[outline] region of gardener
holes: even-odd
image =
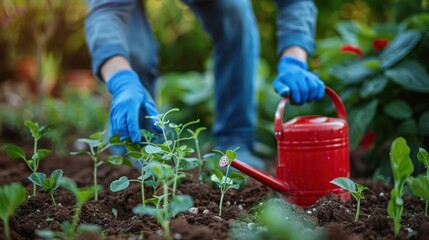
[[[109,130],[111,134],[119,134],[122,139],[130,138],[134,142],[141,141],[140,128],[153,129],[153,123],[143,116],[159,114],[153,99],[155,82],[157,78],[157,44],[149,26],[142,0],[88,0],[90,11],[86,20],[86,34],[87,42],[92,58],[92,68],[97,77],[106,81],[109,90],[113,97],[111,104]],[[259,35],[250,0],[182,0],[192,10],[214,42],[215,104],[215,120],[213,132],[216,143],[215,149],[224,150],[240,147],[237,158],[260,169],[265,167],[264,162],[251,153],[254,140],[254,129],[256,117],[256,110],[254,89],[255,75],[259,54]],[[292,100],[298,105],[323,98],[324,92],[324,84],[318,77],[309,71],[306,62],[307,58],[314,50],[315,21],[317,10],[312,1],[287,0],[276,0],[278,10],[277,25],[278,45],[277,49],[280,59],[278,63],[278,74],[273,83],[274,88],[280,95],[285,96],[290,92]]]

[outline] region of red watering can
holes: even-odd
[[[351,197],[348,192],[329,182],[337,177],[350,177],[349,162],[349,154],[348,131],[347,117],[344,105],[339,97],[332,89],[325,87],[325,91],[335,105],[338,118],[331,118],[323,116],[302,116],[294,118],[282,124],[282,122],[285,106],[288,100],[288,97],[282,99],[279,104],[275,114],[274,127],[274,131],[277,142],[277,164],[276,173],[277,177],[274,177],[237,160],[233,161],[231,166],[252,177],[282,194],[284,199],[289,202],[302,207],[309,207],[315,203],[319,198],[329,193],[333,193],[343,200],[347,200]]]

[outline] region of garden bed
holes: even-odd
[[[219,189],[212,187],[207,184],[199,185],[192,179],[183,180],[177,189],[183,194],[188,194],[193,197],[194,204],[198,209],[198,214],[184,213],[179,213],[170,223],[172,235],[176,239],[229,239],[229,227],[243,219],[251,219],[252,207],[256,205],[261,201],[270,198],[278,198],[276,194],[267,187],[251,179],[242,190],[231,190],[226,193],[224,201],[225,205],[222,218],[217,217],[218,205],[220,196]],[[121,176],[137,177],[140,173],[135,169],[124,166],[115,167],[102,165],[98,175],[99,183],[105,187],[100,193],[99,201],[90,200],[83,208],[80,219],[81,223],[97,224],[102,227],[104,239],[162,239],[162,229],[153,217],[145,216],[137,216],[132,213],[132,208],[140,202],[140,192],[138,184],[132,184],[126,190],[115,193],[108,190],[109,183]],[[344,203],[337,200],[335,196],[327,195],[313,206],[308,209],[299,209],[299,211],[308,216],[310,220],[325,228],[328,239],[393,239],[393,223],[387,214],[387,205],[389,198],[390,188],[382,183],[362,180],[358,182],[369,187],[362,202],[361,216],[358,222],[353,223],[355,208],[355,200]],[[10,220],[12,239],[36,239],[35,229],[51,229],[60,231],[62,221],[71,219],[75,202],[74,198],[70,192],[61,188],[55,192],[56,199],[59,205],[56,209],[51,203],[49,195],[42,192],[26,201],[17,209],[15,214]],[[63,169],[65,176],[73,179],[80,187],[92,185],[92,163],[87,156],[80,155],[72,156],[62,156],[50,155],[41,162],[39,171],[48,173],[55,169]],[[428,217],[424,217],[424,203],[419,199],[409,196],[405,201],[405,208],[402,220],[402,229],[397,239],[428,239],[429,233]],[[29,193],[33,187],[27,179],[30,173],[22,161],[9,159],[2,150],[0,154],[0,185],[12,182],[22,182],[26,187]],[[99,239],[95,234],[86,233],[81,239]],[[145,189],[148,196],[153,190],[149,187]],[[1,239],[3,236],[3,225],[0,225]],[[113,208],[117,209],[117,217],[112,212]]]

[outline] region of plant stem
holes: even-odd
[[[141,184],[141,194],[142,206],[144,207],[146,206],[145,201],[145,197],[144,182],[144,173],[143,164],[141,167],[141,174],[142,178],[140,182]]]
[[[174,181],[173,186],[173,196],[174,198],[176,194],[177,184],[178,175],[180,160],[181,158],[179,157],[177,161],[177,163],[175,169]]]
[[[224,196],[225,192],[221,189],[221,196],[219,206],[219,215],[217,216],[221,217],[222,212],[222,208]]]
[[[49,191],[51,199],[55,207],[57,207],[57,206],[53,193],[53,191]]]
[[[37,172],[38,166],[37,161],[38,161],[36,157],[34,160],[33,158],[33,165],[32,169],[33,173]],[[34,145],[33,152],[33,156],[35,156],[37,152],[38,142],[38,140],[36,139],[34,139]],[[33,196],[36,196],[37,195],[36,190],[36,185],[37,184],[33,183]]]
[[[8,240],[12,239],[11,238],[10,236],[9,225],[9,219],[7,218],[2,218],[4,224],[4,228],[5,238]]]
[[[165,234],[165,237],[169,240],[173,239],[172,238],[170,234],[169,223],[169,221],[164,219],[168,219],[168,186],[166,182],[164,180],[163,185],[163,192],[164,196],[163,201],[163,213],[162,226],[164,230]]]
[[[83,203],[79,202],[78,201],[76,208],[75,207],[74,212],[72,220],[72,226],[73,232],[76,232],[77,227],[78,223],[79,217]]]
[[[94,191],[94,198],[97,202],[98,201],[98,197],[97,180],[97,171],[98,165],[97,167],[97,162],[96,158],[92,160],[94,160],[94,162],[93,177],[94,189],[95,193]]]
[[[201,171],[202,173],[203,163],[201,156],[199,145],[199,141],[197,137],[195,137],[195,144],[197,152],[197,155],[198,159],[200,162],[198,170],[198,182],[200,186],[202,184]]]
[[[360,199],[358,199],[357,202],[356,214],[355,215],[354,222],[356,222],[358,220],[360,212]]]

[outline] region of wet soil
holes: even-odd
[[[390,187],[380,182],[375,182],[364,180],[356,181],[369,187],[362,202],[360,219],[355,223],[353,221],[356,203],[353,199],[345,203],[338,200],[332,195],[327,195],[310,208],[301,210],[307,215],[309,219],[325,229],[328,239],[429,239],[429,218],[423,214],[424,210],[424,203],[417,198],[409,197],[405,198],[405,208],[402,220],[402,228],[400,234],[395,238],[393,234],[393,223],[387,214],[387,205],[389,198]],[[170,223],[171,231],[174,239],[229,239],[229,229],[232,224],[250,214],[253,206],[266,199],[279,197],[275,193],[265,186],[249,178],[246,188],[228,191],[225,197],[222,218],[217,217],[220,194],[218,189],[206,184],[199,185],[192,177],[183,180],[177,189],[183,194],[188,194],[193,197],[194,204],[198,209],[198,213],[179,213]],[[132,213],[132,208],[141,202],[140,189],[137,184],[132,184],[126,190],[116,193],[110,192],[108,188],[109,184],[121,176],[127,176],[133,178],[138,176],[138,170],[123,166],[117,167],[102,165],[99,170],[98,181],[105,188],[100,193],[98,201],[91,200],[83,206],[79,223],[100,225],[103,232],[101,236],[87,233],[81,236],[80,239],[164,239],[162,229],[153,217],[145,216],[137,216]],[[66,220],[71,220],[75,203],[73,196],[66,190],[59,188],[55,194],[59,207],[53,206],[48,194],[39,191],[37,197],[31,197],[20,206],[10,220],[12,239],[38,239],[35,230],[43,229],[61,230],[60,223]],[[39,171],[49,173],[55,169],[63,169],[64,176],[74,179],[80,187],[89,186],[92,182],[92,162],[87,156],[63,156],[51,155],[41,162]],[[0,185],[13,182],[22,182],[31,193],[32,186],[27,178],[29,172],[22,161],[10,159],[0,150]],[[3,239],[4,225],[0,222],[0,239]],[[152,188],[148,187],[145,192],[146,196],[150,196],[153,192]],[[117,209],[117,217],[112,213],[112,209]]]

